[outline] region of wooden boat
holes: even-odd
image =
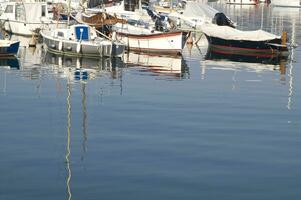
[[[181,54],[182,50],[183,49],[187,39],[187,33],[182,31],[168,32],[161,32],[148,29],[141,27],[128,24],[126,25],[116,24],[113,28],[117,35],[117,39],[122,41],[128,46],[129,50],[139,52],[143,52],[159,54]]]
[[[16,55],[19,49],[20,42],[18,41],[1,40],[0,41],[0,54],[1,58],[3,56],[11,56]]]
[[[128,22],[124,19],[118,18],[116,15],[114,16],[107,13],[98,11],[96,12],[91,11],[89,12],[81,13],[83,12],[78,12],[75,18],[79,23],[83,23],[87,24],[96,28],[100,28],[105,25],[113,25],[117,23],[125,24]]]
[[[262,57],[287,56],[288,50],[286,43],[286,33],[281,37],[261,30],[253,31],[241,31],[228,26],[208,25],[202,29],[209,43],[209,47],[211,50],[213,52],[226,55],[240,55]]]
[[[87,25],[82,24],[78,24],[65,29],[56,29],[52,31],[40,31],[43,38],[43,41],[49,51],[60,54],[69,55],[91,57],[99,57],[104,56],[111,57],[119,57],[123,55],[125,49],[125,45],[117,41],[113,41],[106,38],[97,36],[96,30]]]

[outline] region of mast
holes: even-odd
[[[68,18],[67,25],[69,26],[70,25],[70,21],[71,9],[71,0],[68,0]]]

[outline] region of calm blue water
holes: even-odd
[[[183,59],[177,59],[144,56],[132,54],[125,59],[126,65],[118,60],[105,60],[75,59],[46,54],[39,48],[21,49],[17,60],[7,61],[0,60],[0,199],[7,200],[63,199],[148,200],[158,199],[167,200],[185,199],[194,200],[204,199],[221,200],[266,200],[301,199],[301,150],[301,104],[300,100],[301,90],[300,47],[294,49],[290,60],[283,64],[270,65],[264,64],[205,60],[206,46],[202,40],[199,48],[185,49]],[[301,43],[300,28],[300,9],[291,10],[283,8],[226,6],[215,2],[214,7],[222,9],[236,21],[241,29],[261,28],[279,34],[283,29],[288,32],[290,40],[294,43]]]

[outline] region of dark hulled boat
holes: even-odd
[[[20,42],[18,41],[1,40],[0,41],[0,57],[7,56],[12,56],[16,55],[19,49]]]
[[[203,32],[208,40],[209,44],[210,51],[218,54],[229,55],[251,56],[256,57],[266,58],[275,57],[287,57],[288,53],[288,49],[286,45],[286,35],[281,37],[261,30],[253,31],[243,31],[232,28],[228,26],[209,25],[203,28]]]

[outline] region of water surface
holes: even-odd
[[[40,48],[22,48],[19,53],[18,60],[0,61],[0,172],[1,176],[0,189],[0,199],[10,200],[21,199],[113,199],[163,199],[187,199],[250,200],[285,199],[296,200],[300,199],[301,173],[300,147],[301,143],[300,80],[300,48],[294,49],[289,61],[264,64],[205,59],[206,51],[206,43],[203,39],[199,44],[199,48],[186,48],[183,57],[171,58],[132,54],[128,55],[123,61],[106,59],[97,60],[62,57],[46,53]],[[301,43],[300,28],[300,10],[257,6],[233,6],[214,3],[213,6],[226,12],[237,24],[240,29],[249,30],[260,28],[278,34],[283,30],[287,31],[291,43]]]

